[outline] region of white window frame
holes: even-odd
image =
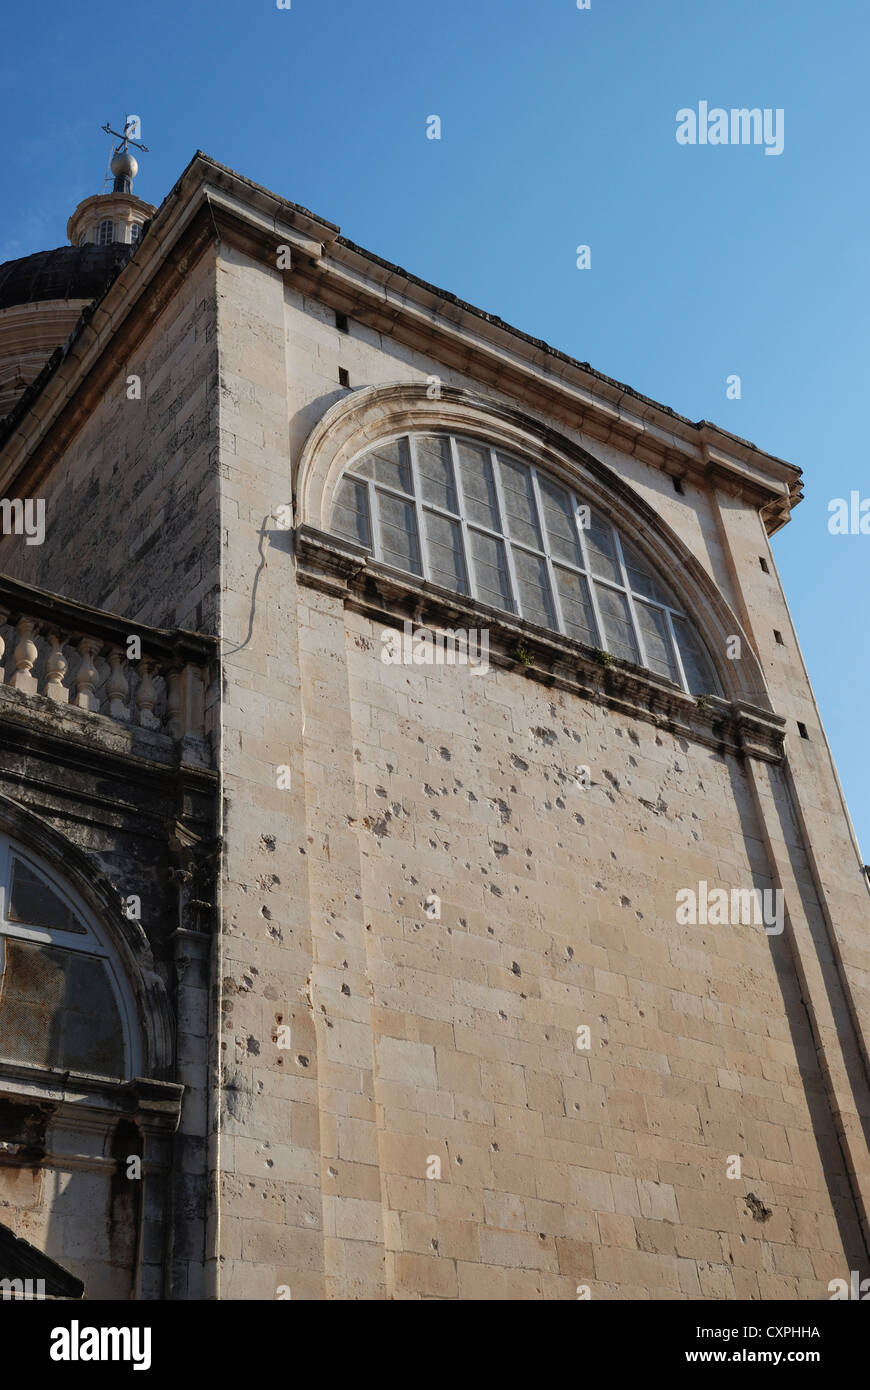
[[[46,865],[45,861],[20,842],[0,833],[0,978],[5,964],[4,942],[7,937],[51,946],[101,959],[106,966],[124,1034],[125,1071],[122,1080],[128,1080],[140,1074],[141,1060],[135,1003],[129,986],[114,949],[94,915],[71,885]],[[9,918],[7,908],[15,858],[21,861],[70,907],[83,930],[81,934],[59,929],[23,924]],[[17,1065],[24,1059],[0,1058],[0,1070],[4,1064]]]
[[[504,552],[512,607],[502,610],[521,616],[520,594],[514,562],[514,548],[545,562],[550,601],[556,620],[555,630],[572,640],[567,632],[555,572],[557,566],[585,578],[600,651],[610,651],[598,600],[597,586],[614,590],[625,598],[639,665],[651,671],[636,604],[642,603],[662,613],[678,678],[675,683],[691,694],[672,618],[680,618],[695,632],[695,625],[684,609],[636,592],[631,587],[619,530],[597,506],[597,517],[610,533],[620,582],[596,574],[590,563],[585,534],[578,515],[581,506],[587,506],[566,482],[546,472],[542,475],[569,497],[581,565],[510,537],[498,453],[530,472],[535,526],[546,546],[547,534],[539,482],[541,469],[507,449],[497,448],[481,438],[440,429],[398,432],[380,439],[374,447],[370,443],[344,468],[340,482],[347,478],[366,484],[371,551],[376,562],[385,563],[380,537],[379,491],[414,506],[422,574],[416,576],[435,583],[429,555],[424,513],[429,510],[459,525],[461,549],[469,597],[481,602],[476,583],[469,534],[476,530],[502,545]],[[493,478],[500,531],[469,518],[457,447],[463,441],[488,453]],[[416,437],[447,439],[457,513],[423,499],[416,449]],[[402,440],[407,441],[412,494],[354,471],[371,453]],[[707,663],[717,687],[711,694],[719,694],[718,677],[711,659]],[[702,652],[706,649],[698,636]]]

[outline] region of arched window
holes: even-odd
[[[97,241],[100,246],[111,244],[114,240],[114,225],[112,219],[102,219],[98,226]]]
[[[130,227],[130,243],[134,245],[138,244],[141,236],[141,224],[137,223],[132,223]]]
[[[78,895],[25,847],[0,834],[0,1060],[123,1079],[129,1078],[138,1064],[135,1045],[134,1012],[124,977],[102,932]]]
[[[692,694],[719,693],[719,684],[703,645],[677,599],[644,557],[602,513],[539,469],[478,439],[434,433],[408,435],[381,442],[347,469],[336,490],[331,521],[334,532],[369,549],[377,560],[508,612],[664,676]]]

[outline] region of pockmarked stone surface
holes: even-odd
[[[28,933],[43,933],[43,954],[80,951],[110,988],[124,1042],[98,1076],[59,1068],[62,1044],[0,1059],[0,1224],[88,1298],[826,1300],[832,1280],[868,1275],[868,886],[769,544],[801,497],[799,470],[712,425],[694,423],[353,245],[333,225],[197,154],[92,312],[0,430],[0,493],[46,502],[41,545],[5,521],[0,543],[0,874],[25,861],[34,903],[64,901],[45,922],[0,921],[2,959],[23,960]],[[0,1040],[15,1034],[13,972],[0,985]],[[25,1000],[64,1038],[57,1001]],[[674,654],[715,675],[698,693]],[[560,499],[587,505],[589,525]]]

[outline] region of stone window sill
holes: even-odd
[[[560,689],[714,749],[721,754],[747,755],[771,762],[782,762],[786,720],[756,706],[711,695],[696,700],[670,681],[618,659],[602,665],[600,654],[580,643],[375,561],[366,549],[306,524],[296,530],[294,539],[298,581],[343,599],[346,605],[389,627],[399,627],[407,619],[417,626],[437,628],[481,628],[489,631],[489,665],[512,670],[552,688]]]

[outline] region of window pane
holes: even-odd
[[[421,574],[419,544],[414,504],[378,490],[378,503],[380,530],[380,539],[384,561],[398,568]]]
[[[20,923],[82,934],[86,934],[85,929],[67,904],[24,862],[16,858],[13,862],[12,880],[9,900],[8,919]]]
[[[347,477],[342,480],[336,491],[332,514],[331,528],[338,534],[358,544],[371,548],[371,536],[368,499],[368,489],[366,484]]]
[[[520,612],[523,617],[542,626],[556,628],[556,621],[549,589],[546,564],[545,559],[530,554],[515,546],[512,548],[514,565],[519,590]]]
[[[498,459],[509,533],[512,538],[540,550],[542,545],[532,490],[531,474],[528,467],[518,464],[500,454]]]
[[[608,650],[616,657],[636,664],[639,658],[629,616],[626,597],[623,593],[612,590],[600,584],[595,584],[596,596],[604,625]]]
[[[625,539],[621,538],[624,558],[630,586],[633,592],[669,606],[677,606],[673,597],[653,572],[647,560]]]
[[[554,558],[565,560],[578,566],[582,563],[579,549],[574,512],[569,495],[561,488],[539,474],[538,481],[550,554]]]
[[[512,612],[514,608],[512,601],[503,542],[472,530],[468,534],[478,595],[482,602]]]
[[[673,617],[673,624],[690,693],[697,695],[707,693],[720,694],[720,686],[710,661],[691,625],[681,618]]]
[[[430,575],[433,582],[466,594],[468,590],[462,551],[460,523],[428,510],[424,513]]]
[[[580,574],[554,566],[555,573],[567,636],[598,649],[600,644],[586,578]]]
[[[424,500],[454,513],[458,512],[457,502],[448,440],[443,437],[416,436],[415,440],[416,456],[422,496]]]
[[[589,561],[593,574],[599,577],[613,580],[621,585],[622,581],[616,558],[611,528],[593,511],[590,515],[590,526],[584,529],[584,537],[589,557]]]
[[[408,443],[406,437],[380,447],[354,467],[353,472],[410,495],[412,490]]]
[[[69,953],[67,998],[63,1018],[63,1066],[78,1070],[123,1075],[124,1059],[122,1026],[106,966],[99,958]]]
[[[466,441],[457,441],[461,480],[468,520],[498,531],[500,526],[489,452]]]
[[[680,680],[672,647],[665,614],[643,602],[635,600],[635,608],[646,652],[648,668],[680,685]]]
[[[0,1057],[40,1065],[117,1077],[126,1073],[122,1024],[105,963],[100,959],[9,937],[2,941],[4,961],[0,989]]]
[[[493,450],[475,440],[434,432],[413,436],[414,470],[409,436],[376,447],[337,486],[332,513],[332,528],[337,534],[378,553],[387,564],[418,576],[425,573],[436,585],[464,595],[473,591],[485,603],[555,630],[558,626],[555,581],[564,634],[587,645],[604,647],[618,658],[638,665],[641,657],[632,620],[637,621],[650,670],[679,684],[681,659],[692,693],[721,692],[717,676],[706,649],[687,621],[674,618],[675,647],[667,616],[657,605],[679,610],[679,604],[669,586],[635,543],[620,538],[624,572],[616,531],[602,512],[583,506],[585,525],[579,538],[571,490],[535,470],[519,458]],[[79,930],[73,915],[37,877],[23,871],[13,889],[10,910],[25,920],[70,931]],[[622,588],[626,579],[634,598],[630,600]],[[415,501],[413,493],[415,475],[421,496]]]

